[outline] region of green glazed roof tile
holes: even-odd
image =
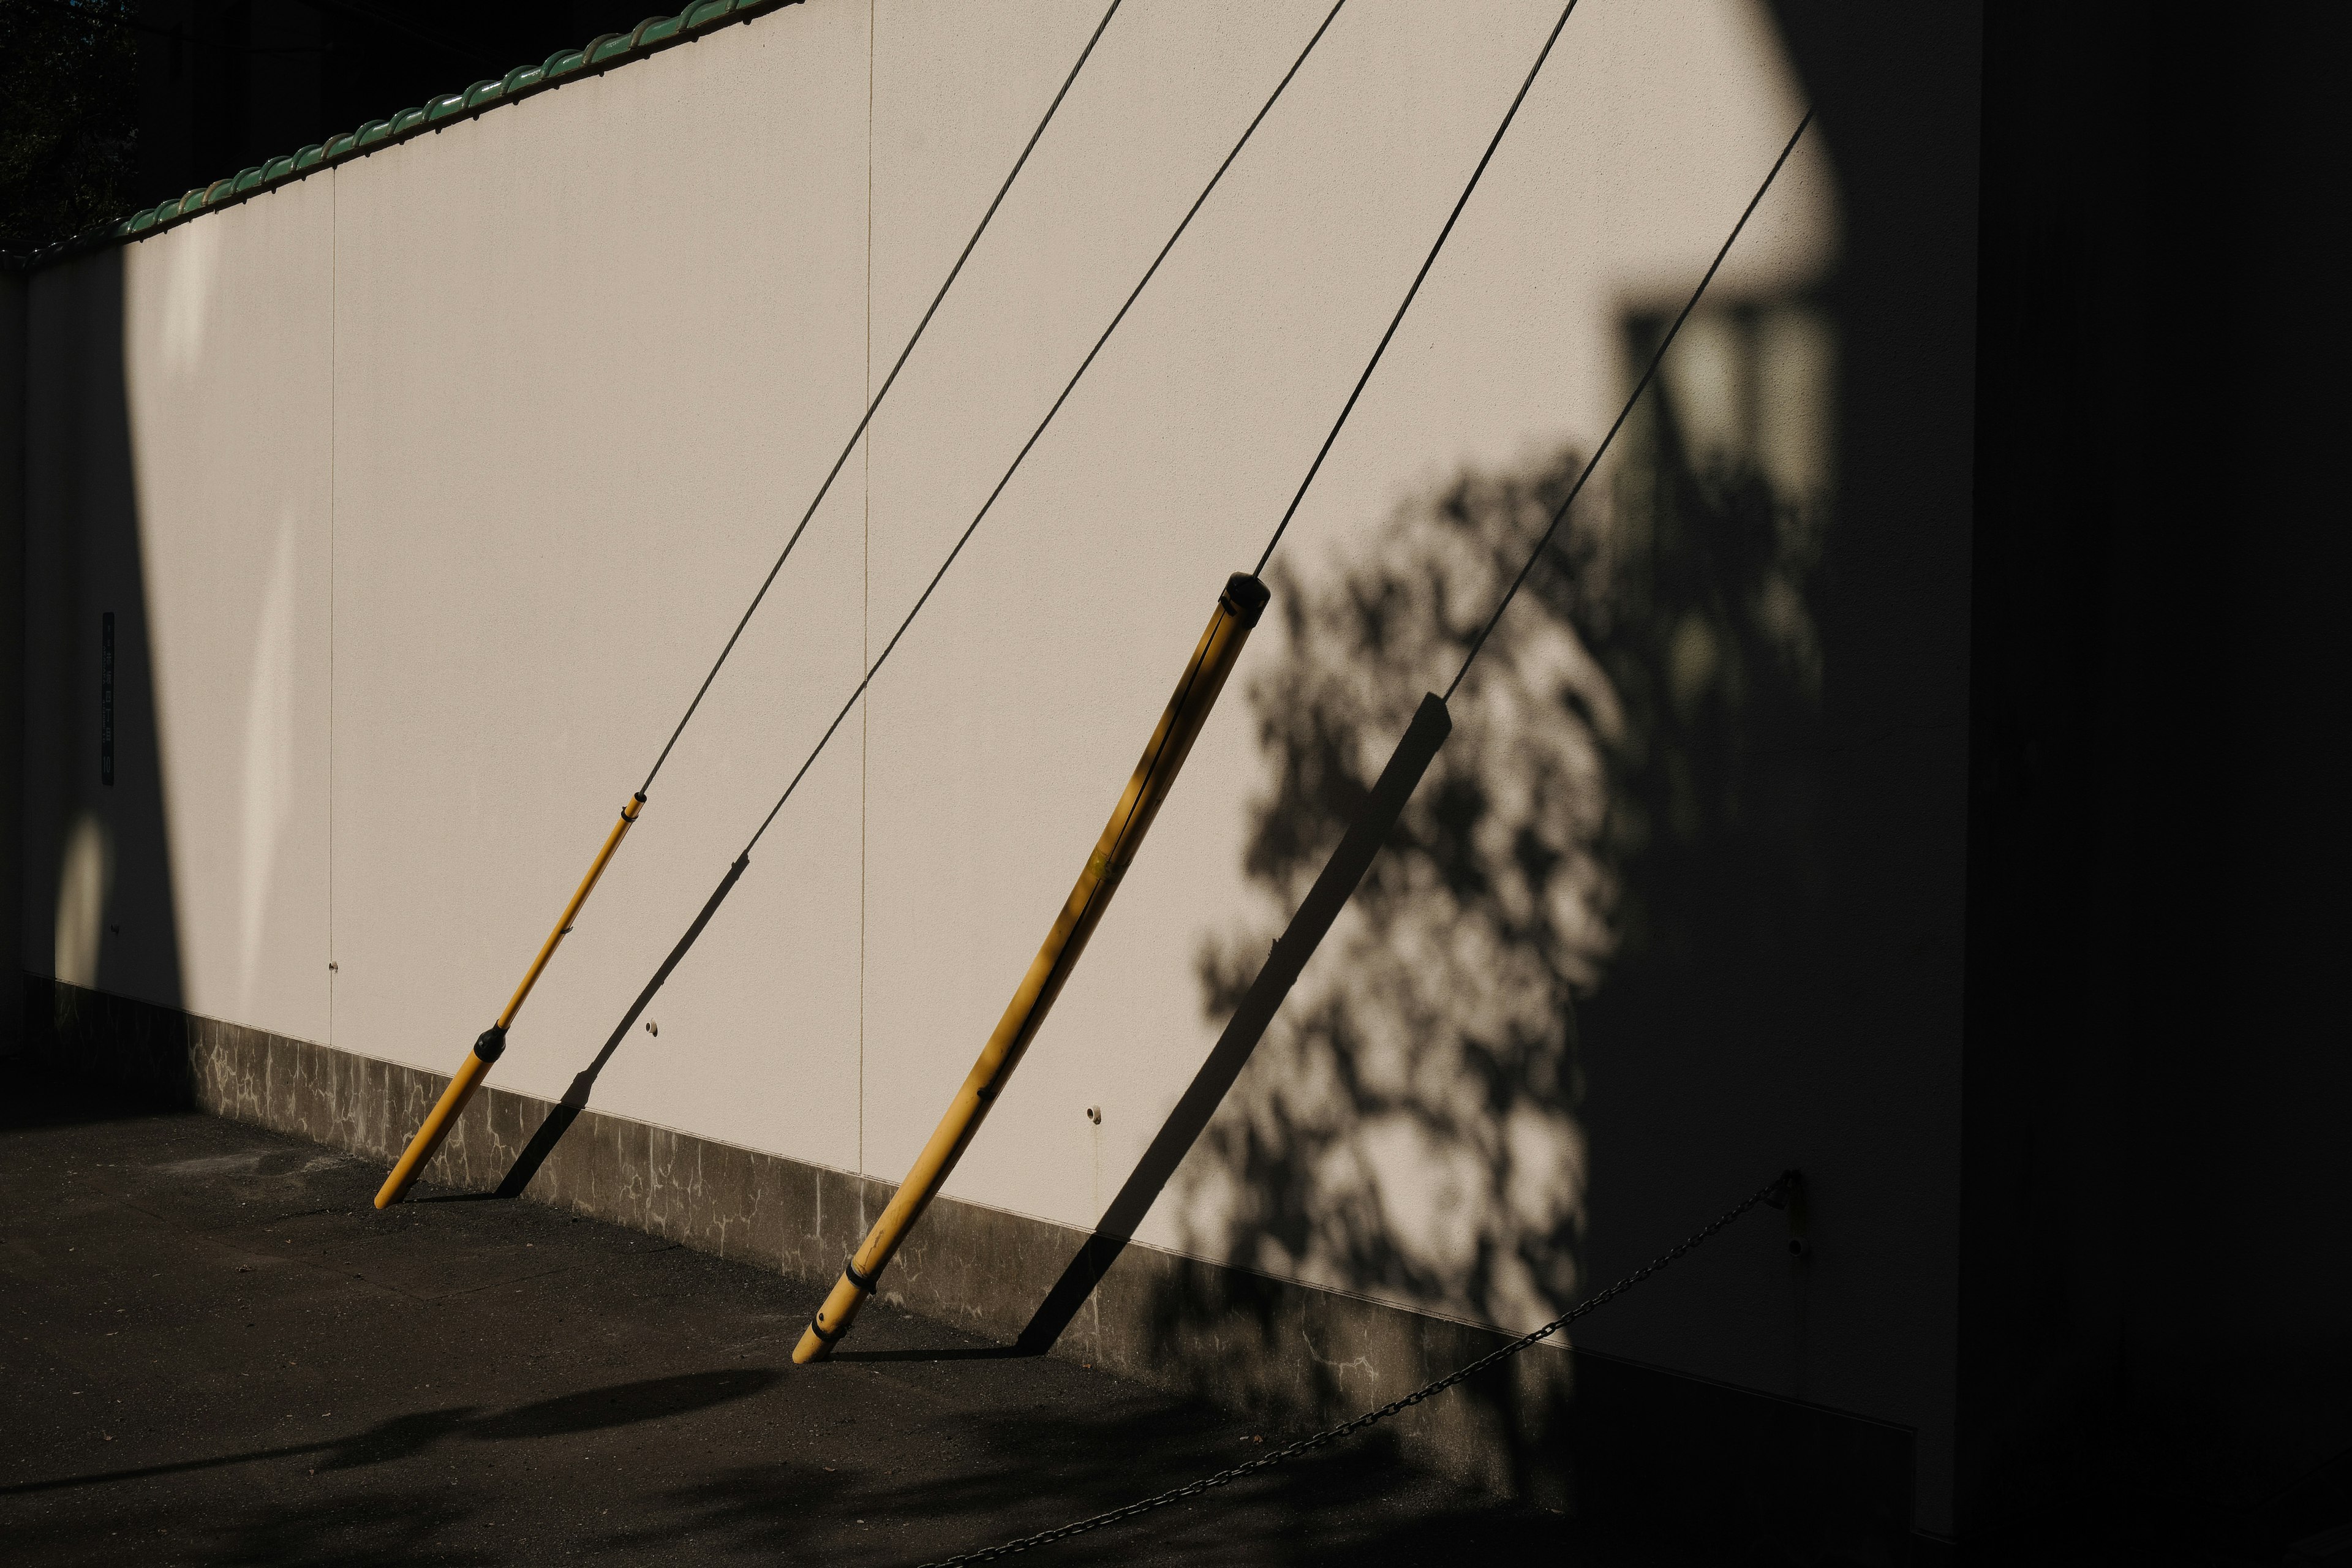
[[[135,238],[152,229],[394,140],[424,126],[484,110],[583,69],[638,57],[730,20],[744,20],[802,0],[693,0],[678,15],[648,16],[627,34],[603,34],[579,47],[556,51],[540,64],[518,66],[500,79],[478,80],[464,90],[437,95],[421,108],[408,109],[251,167],[84,234],[37,250],[32,257],[5,258],[9,267],[41,266],[79,254],[105,240]]]

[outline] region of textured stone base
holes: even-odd
[[[1908,1430],[1598,1356],[1542,1346],[1391,1420],[1384,1428],[1407,1458],[1511,1493],[1594,1514],[1664,1510],[1684,1521],[1852,1563],[1903,1562],[1911,1518],[1912,1437]],[[1050,1352],[1287,1422],[1321,1424],[1360,1414],[1486,1354],[1506,1342],[1490,1331],[1130,1244],[1118,1256]],[[444,1076],[27,975],[25,1037],[32,1057],[57,1068],[391,1163],[448,1082]],[[894,1187],[867,1178],[583,1109],[519,1194],[815,1283],[830,1283]],[[881,1297],[909,1310],[1001,1342],[1015,1341],[1089,1237],[1083,1232],[948,1197],[936,1201],[882,1281]],[[437,1184],[488,1192],[500,1188],[557,1105],[488,1085],[475,1098],[425,1174]]]

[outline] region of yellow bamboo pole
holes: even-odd
[[[441,1144],[471,1096],[504,1050],[508,1030],[563,938],[571,932],[578,914],[645,805],[646,795],[638,792],[621,809],[620,817],[507,1005],[493,1026],[483,1033],[377,1193],[373,1205],[380,1210],[398,1202]]]
[[[1210,622],[1118,805],[1067,900],[987,1044],[912,1169],[865,1239],[793,1352],[796,1364],[823,1359],[846,1332],[856,1313],[970,1142],[1046,1016],[1149,828],[1269,597],[1257,577],[1237,574],[1229,579]]]

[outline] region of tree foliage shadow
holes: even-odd
[[[1755,1047],[1726,1024],[1815,970],[1822,659],[1812,605],[1827,521],[1828,361],[1815,315],[1787,305],[1710,307],[1630,423],[1618,455],[1559,531],[1451,703],[1455,730],[1321,954],[1178,1178],[1177,1217],[1186,1250],[1229,1266],[1521,1331],[1605,1282],[1589,1256],[1590,1053],[1732,1057]],[[1284,652],[1248,688],[1268,782],[1252,808],[1244,866],[1277,927],[1351,817],[1423,690],[1442,690],[1583,465],[1566,447],[1494,471],[1469,470],[1399,510],[1352,554],[1315,572],[1276,568]],[[1205,937],[1196,959],[1206,1013],[1230,1015],[1267,950],[1265,917]],[[1165,1332],[1253,1307],[1229,1291],[1159,1303]],[[1500,1384],[1467,1393],[1517,1430],[1538,1415]],[[1623,327],[1628,360],[1643,359],[1665,322],[1636,314]],[[1273,1290],[1256,1315],[1274,1331]]]

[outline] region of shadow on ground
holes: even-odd
[[[1260,1454],[1297,1434],[1118,1381],[1054,1357],[1018,1357],[877,1303],[862,1321],[858,1359],[793,1370],[785,1359],[821,1289],[530,1204],[425,1204],[373,1211],[374,1166],[268,1133],[178,1110],[106,1114],[87,1091],[34,1080],[0,1112],[0,1279],[13,1330],[0,1363],[0,1531],[26,1560],[56,1564],[501,1563],[579,1558],[659,1563],[822,1559],[849,1564],[925,1562],[1094,1513]],[[1396,1464],[1375,1437],[1057,1550],[1062,1560],[1263,1563],[1454,1562],[1465,1547],[1545,1552],[1587,1542],[1591,1563],[1675,1561],[1654,1536],[1631,1554],[1602,1554],[1600,1535],[1559,1516],[1496,1501]]]

